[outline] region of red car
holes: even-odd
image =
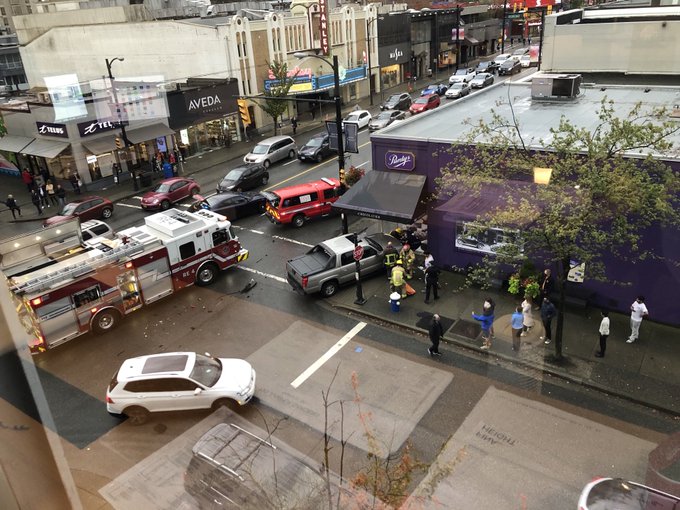
[[[171,207],[172,204],[180,201],[188,197],[192,197],[200,192],[200,187],[193,179],[176,177],[163,180],[151,191],[144,194],[141,201],[141,205],[143,209],[148,210],[160,209],[165,210]]]
[[[107,219],[112,216],[114,205],[111,201],[105,198],[97,196],[87,196],[69,203],[62,210],[59,215],[48,218],[43,222],[43,226],[53,225],[74,217],[80,218],[81,223],[89,220],[102,218]]]
[[[409,110],[412,115],[436,108],[440,105],[440,98],[438,94],[432,94],[420,97],[413,102],[409,109]]]

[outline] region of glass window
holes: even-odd
[[[325,190],[324,191],[324,199],[330,199],[335,197],[338,196],[337,192],[337,188],[333,188]]]
[[[74,304],[78,308],[99,300],[102,295],[98,284],[94,286],[79,292],[73,294],[72,296]]]
[[[343,253],[341,256],[341,265],[344,266],[348,265],[355,262],[353,256],[353,251],[348,251],[350,252]]]
[[[196,253],[195,247],[193,241],[192,241],[179,246],[180,258],[183,260],[190,257],[194,256]]]
[[[377,254],[376,250],[370,247],[365,247],[363,255],[361,260],[376,256]]]
[[[212,236],[213,246],[217,246],[226,242],[229,241],[229,236],[226,230],[219,230],[215,232],[213,232]]]

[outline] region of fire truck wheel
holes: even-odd
[[[212,284],[216,278],[218,271],[217,266],[213,263],[207,263],[200,267],[196,274],[196,284],[200,286],[206,286]]]
[[[95,316],[92,320],[92,326],[98,333],[102,333],[110,330],[116,327],[120,318],[120,314],[117,310],[113,309],[104,309],[95,315]]]
[[[162,210],[166,210],[170,208],[171,204],[170,201],[166,200],[163,200],[161,203],[161,208]]]
[[[227,398],[223,398],[216,400],[212,405],[212,409],[215,410],[222,408],[227,408],[233,410],[237,408],[238,407],[235,401],[232,400]]]
[[[125,409],[124,413],[128,418],[129,423],[132,425],[141,425],[147,422],[149,415],[149,411],[143,407],[139,406],[132,406]]]
[[[303,226],[305,222],[305,216],[302,214],[298,214],[293,218],[292,223],[294,227],[299,228]]]

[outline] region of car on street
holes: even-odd
[[[380,105],[380,110],[401,110],[405,111],[409,108],[412,103],[412,98],[408,93],[392,94],[385,102]]]
[[[306,143],[298,149],[298,159],[301,161],[308,161],[320,163],[327,157],[336,155],[337,151],[330,148],[329,135],[324,132],[315,135]]]
[[[471,87],[468,83],[461,81],[451,85],[445,94],[445,99],[457,99],[463,97],[467,95],[471,92]]]
[[[372,118],[371,114],[366,110],[355,110],[348,114],[343,120],[343,129],[345,124],[352,123],[357,125],[359,130],[363,128],[368,126]]]
[[[520,48],[513,51],[512,56],[520,60],[521,56],[526,55],[530,53],[530,48],[528,47],[523,47],[525,48]]]
[[[274,136],[261,141],[254,146],[249,153],[245,155],[243,159],[244,163],[258,163],[263,165],[268,169],[272,164],[285,159],[294,159],[297,154],[297,147],[294,139],[289,136]]]
[[[143,195],[141,201],[141,207],[145,210],[167,210],[174,204],[187,198],[192,197],[200,192],[200,186],[191,178],[173,177],[162,181],[150,191]]]
[[[496,65],[500,67],[505,61],[511,57],[511,53],[504,53],[496,56],[493,61]]]
[[[438,84],[431,84],[421,91],[421,97],[426,96],[432,94],[436,94],[440,96],[444,95],[448,87],[443,82]]]
[[[481,62],[476,66],[475,71],[477,74],[486,72],[487,73],[496,73],[500,64],[496,63],[493,59],[489,61],[485,61]]]
[[[525,54],[520,57],[520,63],[522,67],[522,68],[526,68],[530,67],[532,63],[530,54]]]
[[[439,106],[441,102],[438,94],[429,94],[431,95],[421,97],[416,99],[413,103],[409,109],[410,113],[413,115],[424,112],[424,111],[431,110]]]
[[[397,110],[387,110],[382,112],[369,123],[369,131],[375,131],[387,127],[395,121],[402,120],[406,118],[405,112]]]
[[[141,424],[146,422],[150,413],[170,411],[217,408],[224,406],[243,405],[250,401],[255,392],[256,372],[246,360],[230,358],[219,358],[192,352],[171,352],[134,357],[126,360],[113,376],[106,390],[106,405],[109,413],[120,416],[127,416],[132,424]]]
[[[581,494],[578,503],[578,510],[639,510],[662,509],[680,509],[680,497],[676,496],[636,483],[617,478],[599,478],[586,485]]]
[[[102,237],[109,239],[113,239],[114,235],[114,232],[108,224],[99,220],[88,220],[80,225],[83,241],[87,241],[95,238]]]
[[[449,79],[449,84],[451,84],[462,81],[469,83],[474,77],[476,73],[474,69],[468,68],[461,68],[456,71]]]
[[[335,294],[341,285],[355,281],[355,262],[353,255],[355,247],[354,238],[355,234],[348,234],[327,240],[315,246],[305,254],[287,261],[286,268],[288,283],[297,291],[303,294],[310,294],[320,292],[322,296],[329,297]],[[384,260],[385,249],[390,242],[397,252],[402,248],[402,243],[387,233],[376,233],[368,235],[358,240],[358,245],[363,248],[363,253],[360,261],[362,277],[385,271]]]
[[[48,226],[63,222],[74,217],[78,217],[83,222],[94,219],[108,219],[112,216],[114,208],[114,204],[109,200],[103,197],[97,196],[86,196],[73,201],[65,205],[59,214],[46,219],[43,223],[43,226]]]
[[[510,57],[500,66],[499,71],[499,75],[512,75],[521,72],[522,68],[520,62],[518,58]]]
[[[490,73],[478,73],[475,77],[470,83],[471,88],[483,88],[490,85],[494,83],[494,76]]]
[[[269,171],[261,164],[243,164],[229,171],[226,176],[219,181],[216,188],[217,193],[228,191],[246,191],[268,183],[269,179]]]
[[[189,206],[189,212],[194,212],[205,209],[221,214],[232,220],[263,213],[266,205],[266,199],[264,195],[258,192],[224,192],[205,198],[199,195],[195,195],[196,201]]]

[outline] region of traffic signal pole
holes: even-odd
[[[344,186],[345,168],[344,143],[344,138],[342,128],[342,122],[341,99],[340,91],[339,68],[339,63],[337,55],[333,54],[333,61],[334,83],[334,96],[336,115],[335,121],[337,133],[339,177],[342,186]],[[342,211],[341,215],[342,223],[342,234],[348,234],[348,221],[346,213]]]

